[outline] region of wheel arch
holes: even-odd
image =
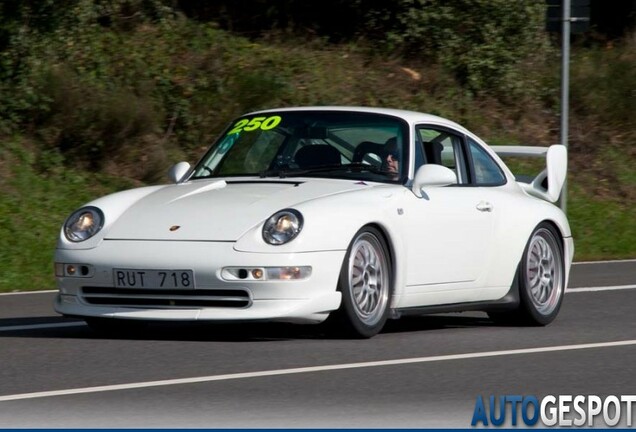
[[[567,264],[565,260],[566,247],[564,239],[564,235],[563,230],[559,223],[552,219],[549,218],[538,221],[531,229],[527,237],[525,242],[518,253],[519,258],[518,265],[520,265],[523,257],[524,252],[533,234],[541,224],[547,224],[553,228],[558,235],[558,241],[561,246],[563,255],[564,263]],[[516,271],[511,280],[511,286],[515,283]]]
[[[543,223],[545,223],[553,227],[557,234],[559,234],[559,239],[558,239],[564,251],[565,247],[564,240],[565,236],[563,230],[556,221],[555,221],[551,219],[545,219],[540,222],[537,226]]]
[[[383,238],[382,239],[387,247],[389,254],[390,261],[391,265],[391,270],[393,271],[395,267],[395,251],[394,253],[395,246],[391,240],[391,237],[383,225],[376,222],[371,222],[366,224],[359,229],[362,229],[368,227],[372,227],[378,230],[381,234]]]
[[[397,232],[391,233],[391,230],[384,224],[377,222],[368,222],[360,228],[371,227],[375,228],[380,233],[389,253],[389,260],[391,267],[391,298],[389,304],[389,309],[394,310],[399,298],[402,293],[404,284],[403,275],[406,274],[405,264],[405,260],[400,258],[403,254],[402,252],[403,246],[399,239]]]
[[[574,244],[569,225],[565,227],[557,221],[553,219],[545,219],[540,223],[548,223],[555,231],[559,237],[558,239],[561,246],[562,258],[564,262],[565,280],[565,288],[566,292],[569,282],[569,277],[574,254]]]
[[[328,320],[329,326],[342,329],[347,334],[354,337],[369,338],[381,331],[386,321],[392,314],[392,290],[394,283],[393,259],[394,253],[389,233],[378,223],[369,222],[361,225],[351,238],[341,269],[337,290],[342,292],[342,301],[339,309],[330,314]],[[370,267],[372,275],[377,275],[375,265],[367,266],[367,258],[363,259],[364,277],[359,279],[355,286],[361,283],[365,291],[371,286],[377,293],[377,300],[371,302],[372,309],[368,310],[367,299],[360,305],[359,300],[355,295],[351,277],[351,257],[358,253],[360,246],[355,247],[357,243],[365,235],[372,237],[363,240],[369,245],[363,247],[371,249],[370,255],[381,253],[384,257],[383,260],[389,268],[388,291],[381,286],[387,286],[387,279],[381,284],[370,281],[373,276],[366,277]],[[367,256],[366,252],[363,256]]]

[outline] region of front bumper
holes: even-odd
[[[341,266],[346,250],[299,253],[249,253],[235,251],[231,242],[150,241],[105,240],[96,248],[85,250],[56,249],[55,263],[71,263],[90,268],[86,275],[57,277],[59,293],[55,301],[55,310],[64,315],[84,317],[102,317],[157,320],[174,320],[247,321],[260,320],[294,322],[320,322],[340,306],[341,294],[336,289]],[[114,268],[166,270],[188,269],[194,272],[197,287],[188,291],[151,289],[136,289],[134,293],[126,288],[114,288]],[[308,278],[300,280],[226,280],[221,275],[222,268],[231,267],[281,267],[311,266],[312,272]],[[197,306],[196,298],[209,298],[218,292],[221,298],[233,292],[239,293],[246,301],[212,306]],[[100,297],[100,304],[94,304],[89,292],[107,292],[112,301]],[[184,294],[194,306],[184,306]]]

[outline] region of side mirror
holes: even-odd
[[[450,169],[441,165],[433,164],[425,164],[417,170],[413,183],[413,193],[418,197],[422,197],[422,188],[427,187],[440,187],[457,184],[457,175]]]
[[[174,183],[178,183],[183,180],[185,176],[189,171],[191,166],[188,162],[179,162],[170,168],[168,175],[169,179]]]

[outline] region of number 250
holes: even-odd
[[[280,116],[272,116],[270,117],[255,117],[251,119],[242,119],[237,122],[227,135],[238,133],[242,131],[250,132],[258,129],[265,130],[270,130],[276,127],[282,120]]]

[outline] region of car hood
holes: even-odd
[[[368,187],[365,183],[356,181],[315,179],[275,180],[238,180],[198,181],[167,186],[156,191],[135,202],[115,221],[105,235],[104,239],[172,240],[179,241],[235,241],[248,230],[263,221],[277,211],[313,199]]]

